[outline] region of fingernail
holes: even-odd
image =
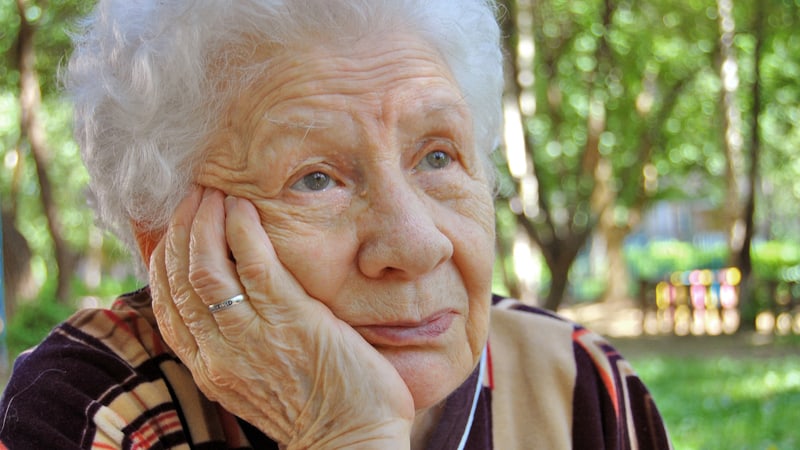
[[[203,199],[205,199],[209,197],[215,193],[216,191],[216,189],[208,187],[205,187],[203,191]]]
[[[239,200],[235,197],[231,195],[227,195],[224,200],[224,204],[226,212],[232,210],[236,205],[238,201]]]

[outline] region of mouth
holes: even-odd
[[[355,327],[356,331],[360,334],[373,346],[385,346],[396,347],[422,345],[434,343],[438,338],[449,330],[457,314],[451,310],[445,310],[433,314],[419,321],[402,321],[360,326]]]

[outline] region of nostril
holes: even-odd
[[[359,268],[364,275],[375,278],[384,277],[415,279],[433,270],[451,257],[453,252],[452,243],[439,224],[438,209],[431,207],[431,202],[403,179],[398,179],[388,172],[378,186],[367,193],[368,199],[365,211],[358,220],[360,246],[357,254]]]
[[[388,277],[412,279],[418,278],[434,270],[452,257],[453,251],[453,245],[446,235],[435,228],[414,234],[397,230],[393,233],[378,233],[363,241],[358,256],[358,264],[362,273],[373,278],[384,278]]]

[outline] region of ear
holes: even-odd
[[[132,222],[132,229],[139,248],[140,254],[143,259],[145,266],[149,268],[150,258],[156,246],[157,246],[164,234],[163,230],[152,230],[140,223],[136,222]]]

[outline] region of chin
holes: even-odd
[[[381,352],[395,367],[406,384],[414,400],[415,409],[422,410],[429,408],[441,402],[462,384],[475,368],[479,359],[479,355],[474,357],[469,347],[465,342],[462,350],[454,353],[430,350],[402,350],[392,349]]]

